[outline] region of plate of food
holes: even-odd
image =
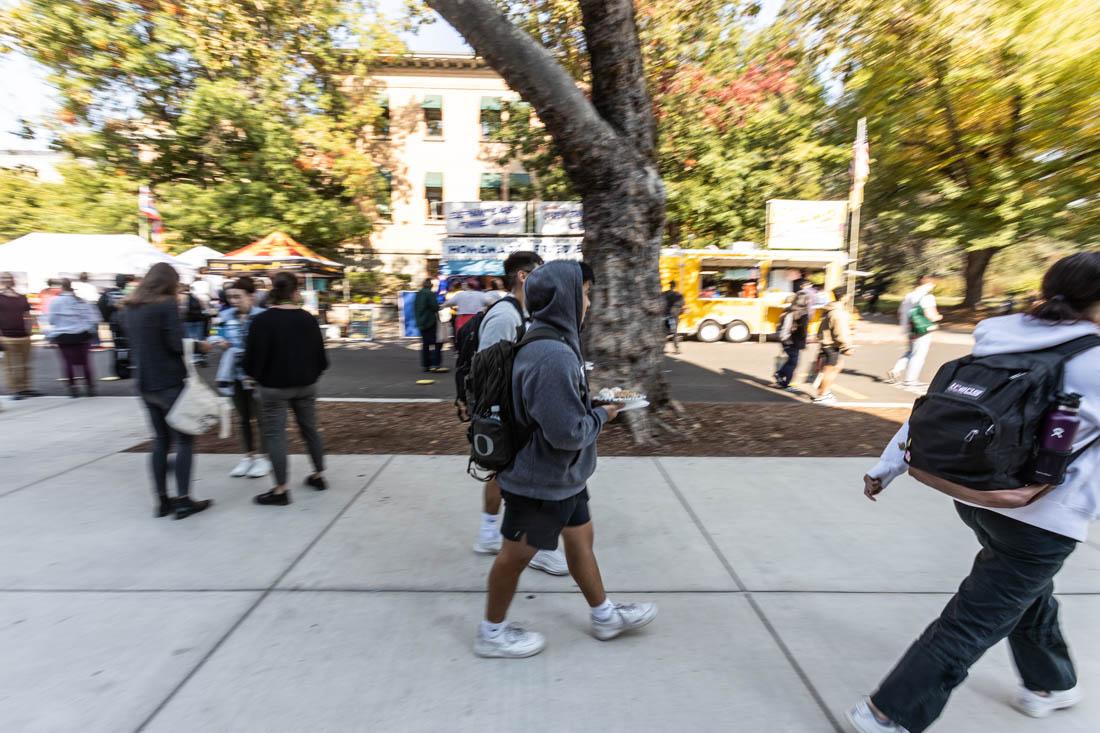
[[[601,389],[597,394],[594,403],[598,405],[617,404],[622,405],[621,411],[641,409],[650,406],[645,394],[622,388],[614,387]]]

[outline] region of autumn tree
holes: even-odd
[[[917,3],[885,3],[874,0],[797,0],[785,6],[788,19],[814,40],[818,59],[843,87],[836,114],[845,127],[854,128],[855,117],[867,116],[874,161],[866,209],[867,237],[878,252],[895,257],[906,250],[925,249],[925,262],[944,252],[959,258],[966,282],[965,305],[975,307],[981,301],[986,272],[993,257],[1008,247],[1042,245],[1056,239],[1077,247],[1100,243],[1100,127],[1095,122],[1100,95],[1100,18],[1090,0],[933,0]]]
[[[584,203],[584,256],[597,272],[593,312],[589,315],[588,356],[596,363],[598,381],[641,388],[660,403],[667,398],[667,388],[661,374],[662,329],[660,323],[658,260],[664,222],[665,192],[658,170],[657,130],[643,62],[633,4],[628,0],[579,0],[578,42],[582,41],[591,84],[587,92],[554,56],[489,0],[428,0],[428,4],[450,22],[467,41],[532,107],[559,150],[564,170]]]

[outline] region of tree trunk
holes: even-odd
[[[965,264],[964,268],[965,280],[965,293],[963,305],[968,310],[975,311],[982,301],[985,275],[989,264],[997,250],[993,248],[968,251],[965,254]]]

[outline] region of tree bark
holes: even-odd
[[[993,247],[988,249],[972,250],[965,253],[964,271],[965,277],[965,292],[963,306],[969,310],[976,310],[982,299],[983,295],[985,275],[989,264],[997,250]]]

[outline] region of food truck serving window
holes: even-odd
[[[711,268],[706,268],[700,271],[700,287],[699,298],[704,299],[727,298],[757,298],[759,275],[759,268]]]

